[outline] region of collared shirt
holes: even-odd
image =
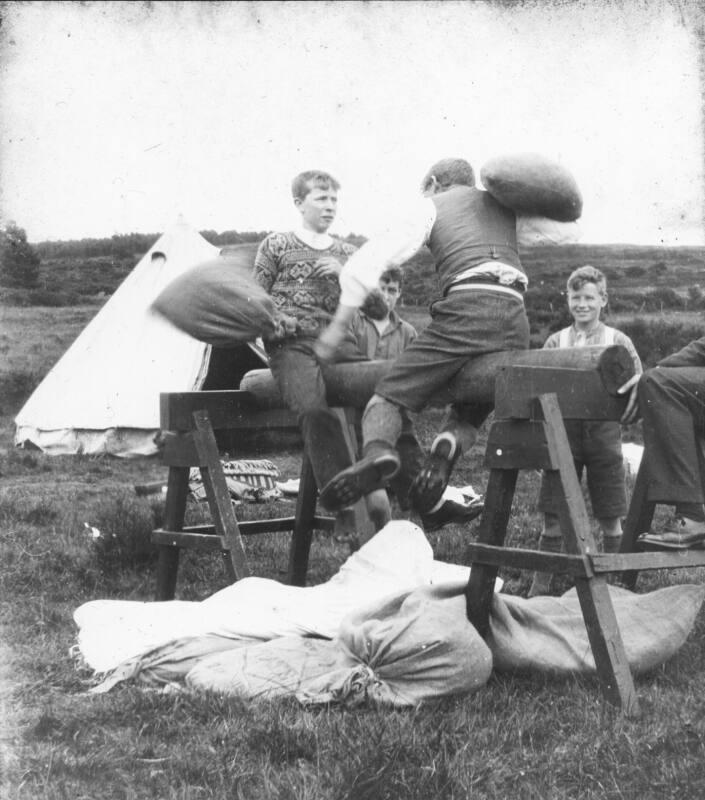
[[[574,325],[551,334],[543,346],[547,349],[573,347],[621,345],[627,349],[634,362],[636,374],[641,374],[643,370],[640,358],[630,338],[619,330],[610,327],[599,321],[595,327],[588,331],[581,330]]]
[[[414,204],[399,223],[384,233],[369,240],[351,257],[341,271],[340,278],[341,292],[340,301],[343,306],[360,307],[369,293],[378,285],[379,278],[385,269],[403,264],[427,243],[436,218],[436,207],[430,198],[423,198]],[[540,244],[559,244],[577,241],[579,234],[577,223],[562,223],[542,217],[517,216],[517,243],[524,246]],[[526,281],[526,277],[519,271],[508,265],[492,262],[488,262],[466,272],[462,277],[466,279],[469,273],[496,276],[504,283],[510,283],[516,280]]]
[[[394,310],[390,312],[388,326],[380,333],[374,321],[360,310],[352,320],[351,329],[361,353],[371,360],[389,360],[397,358],[401,353],[417,336],[417,332],[413,326],[399,317]]]

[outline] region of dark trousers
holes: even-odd
[[[308,337],[299,337],[294,339],[267,345],[270,367],[286,405],[297,414],[306,451],[309,458],[318,488],[322,489],[333,477],[352,463],[340,420],[329,407],[326,398],[326,391],[320,365],[313,350],[316,338]],[[350,361],[367,360],[355,348],[342,346],[337,356],[336,361]]]
[[[704,502],[702,476],[705,475],[702,450],[702,440],[705,435],[705,367],[656,367],[645,372],[638,385],[639,407],[642,415],[645,452],[649,474],[648,500],[671,504]]]

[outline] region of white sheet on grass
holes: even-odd
[[[79,629],[78,645],[85,662],[98,673],[109,671],[122,662],[177,639],[214,635],[234,639],[262,641],[285,636],[311,636],[334,637],[343,618],[346,614],[385,596],[422,586],[457,580],[467,580],[469,568],[434,560],[431,547],[421,529],[408,521],[398,520],[390,523],[346,560],[337,574],[325,583],[310,587],[289,586],[274,580],[256,577],[245,578],[199,602],[182,601],[148,602],[109,600],[89,601],[75,610],[74,619]]]

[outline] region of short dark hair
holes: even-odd
[[[401,288],[403,281],[403,271],[397,266],[387,268],[380,276],[380,281],[393,281],[399,284],[400,288]]]
[[[421,185],[422,191],[426,191],[431,185],[434,177],[440,186],[444,188],[448,188],[453,185],[475,186],[475,175],[472,166],[465,159],[455,158],[446,158],[437,162],[432,166],[424,177]]]
[[[578,268],[572,272],[567,281],[567,289],[570,291],[577,291],[587,284],[590,283],[594,284],[602,297],[607,297],[607,282],[604,273],[598,269],[590,265],[586,265]]]
[[[292,180],[292,194],[294,199],[304,199],[314,186],[320,188],[331,188],[337,191],[340,189],[340,183],[332,176],[326,172],[318,170],[309,170],[299,174]]]

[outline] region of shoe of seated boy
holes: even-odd
[[[451,500],[444,500],[441,504],[438,509],[420,514],[422,525],[425,532],[432,532],[440,529],[446,525],[451,524],[466,524],[479,517],[484,508],[484,503],[475,503],[471,505],[464,505]]]
[[[705,521],[697,521],[681,516],[677,516],[668,523],[661,532],[650,531],[640,536],[638,542],[667,549],[684,549],[705,547]]]
[[[370,445],[362,459],[333,477],[321,491],[319,497],[322,506],[328,510],[333,511],[352,505],[360,499],[374,491],[385,487],[389,480],[396,475],[400,467],[400,458],[394,449],[380,445]]]
[[[434,442],[429,455],[421,470],[414,480],[410,488],[409,497],[413,508],[420,514],[426,514],[439,503],[447,487],[453,467],[459,455],[459,448],[452,434],[441,434]]]

